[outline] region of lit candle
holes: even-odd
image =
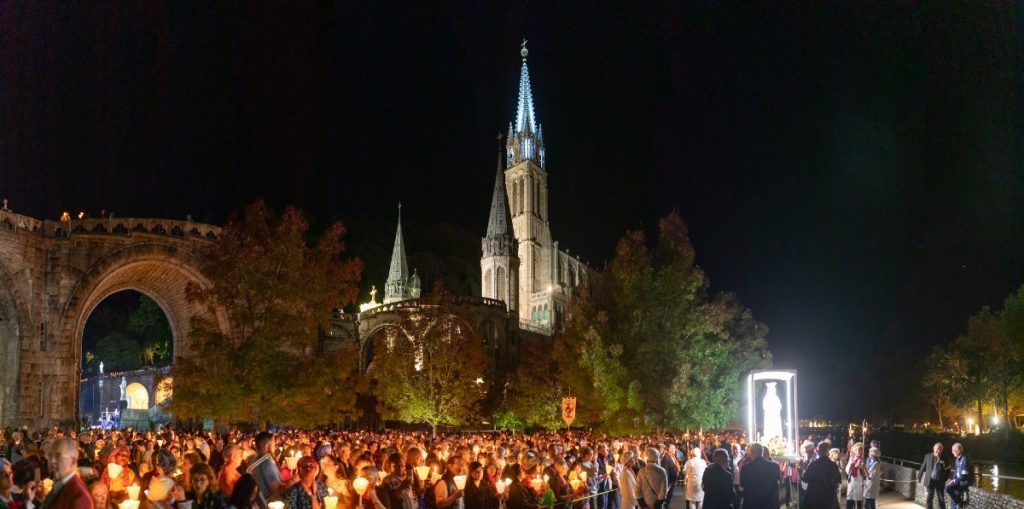
[[[353,487],[359,496],[363,496],[365,493],[369,485],[369,481],[363,477],[357,477],[353,482]]]
[[[579,478],[581,481],[585,483],[587,480],[587,474],[585,471],[581,471],[579,474]]]
[[[503,480],[500,480],[496,481],[495,486],[496,491],[499,495],[503,494],[506,485]]]
[[[52,489],[52,487],[54,482],[51,478],[47,478],[42,481],[45,493],[49,493]]]
[[[291,455],[286,458],[286,462],[288,467],[290,471],[295,471],[297,464],[297,462],[301,456],[301,453],[296,453]]]
[[[457,475],[453,477],[453,480],[457,490],[464,490],[466,483],[466,475]]]
[[[419,466],[414,468],[417,475],[420,480],[426,481],[428,476],[430,472],[430,467],[426,466]]]
[[[613,470],[613,466],[610,464],[606,464],[606,474],[611,474]]]
[[[119,464],[113,463],[109,463],[107,466],[107,471],[109,479],[115,479],[119,477],[123,469]]]
[[[530,480],[530,484],[531,488],[539,494],[543,486],[543,480],[539,476],[535,476],[534,478]]]
[[[328,488],[328,495],[324,497],[324,509],[336,509],[338,501],[338,497],[332,494],[334,489]]]
[[[569,480],[576,480],[578,477],[578,473],[574,470],[569,472]]]
[[[119,509],[138,509],[140,504],[141,503],[137,500],[126,499],[119,504]]]
[[[280,501],[272,501],[274,502],[269,502],[268,505],[269,509],[283,509],[284,507],[284,502]]]
[[[129,499],[134,500],[138,500],[140,492],[140,486],[136,485],[130,485],[126,488],[128,495]]]
[[[570,479],[569,483],[571,487],[574,492],[578,490],[581,484],[581,481],[577,479]]]

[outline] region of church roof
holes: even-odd
[[[511,214],[508,200],[502,163],[502,155],[499,142],[499,148],[497,170],[487,230],[487,237],[505,235],[514,236],[513,231]]]
[[[524,40],[524,45],[521,53],[523,57],[521,70],[515,127],[515,132],[520,133],[528,129],[529,132],[534,133],[538,132],[534,112],[534,107],[529,77],[529,72],[526,59],[527,52]]]
[[[402,281],[406,281],[409,275],[401,224],[401,204],[399,204],[398,224],[396,234],[389,273],[387,282]]]

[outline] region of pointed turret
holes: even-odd
[[[399,202],[398,211],[398,223],[388,278],[385,287],[385,291],[384,304],[411,298],[408,285],[409,279],[409,273],[402,232],[401,223],[401,205]]]
[[[503,236],[507,236],[514,239],[511,212],[508,201],[508,196],[506,188],[504,170],[502,163],[502,153],[499,145],[497,169],[486,236],[489,238]]]
[[[486,236],[482,240],[482,256],[481,260],[482,282],[481,295],[486,298],[504,301],[510,311],[518,310],[519,264],[517,242],[515,236],[502,162],[501,135],[498,134],[498,156],[496,174]]]

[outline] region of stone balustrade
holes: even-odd
[[[221,233],[220,227],[188,220],[172,220],[166,219],[117,217],[73,219],[69,221],[58,221],[42,220],[0,209],[0,231],[23,232],[50,238],[60,239],[81,235],[119,235],[123,236],[142,235],[157,235],[185,239],[192,238],[213,241],[218,239]]]

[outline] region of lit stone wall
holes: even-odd
[[[897,492],[909,500],[913,500],[920,505],[925,506],[927,492],[917,482],[918,470],[914,468],[888,463],[883,463],[883,479],[891,480],[882,482],[884,488]],[[989,491],[973,486],[970,490],[968,507],[972,509],[1024,509],[1024,501],[1006,494]],[[950,507],[950,501],[947,495],[946,506]]]

